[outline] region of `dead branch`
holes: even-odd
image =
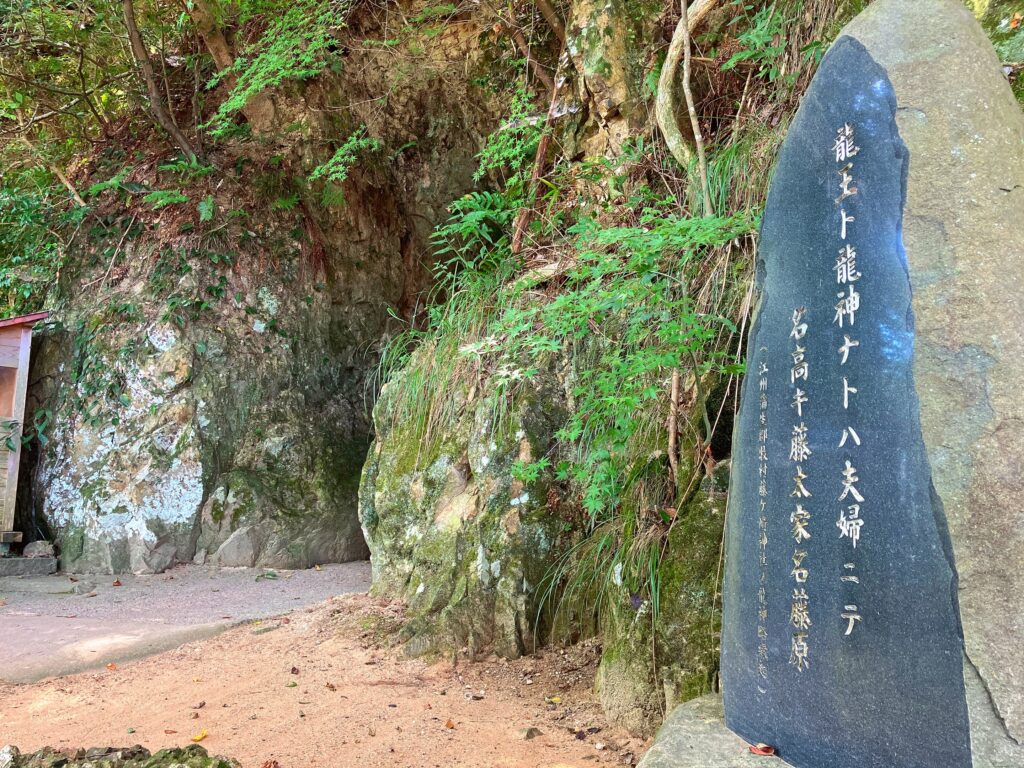
[[[551,141],[553,124],[557,111],[558,97],[566,78],[560,72],[556,72],[556,80],[553,86],[551,99],[544,126],[543,132],[539,142],[533,171],[525,202],[516,219],[514,227],[511,248],[513,255],[517,255],[521,252],[525,234],[534,210],[535,197],[546,163],[546,157]],[[561,62],[564,56],[560,57],[559,69],[561,70]]]
[[[679,368],[675,368],[672,372],[670,390],[669,416],[668,423],[668,457],[670,468],[670,477],[674,487],[678,484],[678,420],[679,406],[680,372]]]
[[[555,83],[552,77],[533,56],[528,42],[522,32],[517,26],[510,24],[508,27],[514,41],[526,60],[528,65],[533,72],[535,77],[542,81],[550,93],[555,90]]]
[[[28,129],[24,127],[25,119],[22,110],[18,109],[14,111],[21,131],[19,138],[26,148],[46,164],[51,171],[65,187],[79,206],[86,209],[87,205],[71,181],[59,166],[49,161],[28,136]]]

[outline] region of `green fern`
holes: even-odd
[[[262,34],[242,49],[231,67],[219,73],[207,85],[213,87],[228,74],[235,75],[235,83],[229,95],[207,126],[215,137],[226,137],[231,131],[234,116],[256,96],[289,81],[303,81],[320,75],[332,60],[335,43],[334,30],[344,26],[353,0],[249,0],[243,7],[240,23],[244,24],[258,17],[267,26]]]
[[[188,196],[179,191],[173,190],[156,190],[143,197],[143,201],[151,205],[154,210],[159,210],[170,205],[185,203],[189,200]]]
[[[197,204],[197,208],[201,222],[208,222],[213,220],[216,212],[216,204],[213,195],[209,195]]]

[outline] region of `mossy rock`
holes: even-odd
[[[416,388],[403,387],[403,377],[416,376],[416,366],[426,365],[433,350],[419,350],[398,380],[386,387],[375,408],[377,438],[364,469],[360,492],[360,520],[373,557],[373,593],[403,599],[407,602],[409,621],[402,633],[407,654],[418,655],[468,648],[473,651],[491,648],[504,657],[517,657],[533,646],[533,622],[537,607],[537,588],[554,556],[552,549],[562,522],[547,510],[547,493],[554,480],[549,470],[527,484],[513,477],[512,468],[517,461],[531,461],[548,451],[567,415],[564,394],[556,374],[549,372],[531,381],[498,420],[500,394],[455,392],[457,418],[428,438],[416,419],[401,418],[408,404],[401,400]]]
[[[74,751],[45,748],[30,754],[21,755],[15,747],[4,747],[0,752],[0,762],[10,768],[239,768],[240,764],[235,760],[223,757],[210,756],[204,748],[198,745],[190,745],[186,747],[165,749],[153,754],[139,745],[132,747],[91,748]]]
[[[611,718],[636,734],[652,735],[666,713],[676,704],[715,691],[717,684],[721,615],[718,568],[724,524],[728,465],[722,463],[712,477],[706,478],[697,494],[680,512],[669,533],[668,542],[660,567],[659,616],[652,622],[650,604],[622,591],[609,599],[600,621],[604,643],[597,684],[602,704]]]

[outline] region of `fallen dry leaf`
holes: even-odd
[[[1017,29],[1021,24],[1024,20],[1024,14],[1018,12],[1010,19],[1009,25],[1011,29]]]
[[[336,687],[333,683],[329,682],[327,682],[325,686],[328,690],[333,691],[337,691]]]
[[[176,730],[170,729],[165,729],[163,732],[164,734],[169,735],[177,734],[178,733]]]
[[[275,760],[266,760],[261,766],[261,768],[280,768],[279,763]]]
[[[775,748],[769,745],[760,742],[759,744],[750,746],[749,750],[752,754],[760,756],[770,756],[775,755]]]
[[[455,723],[452,719],[448,719],[445,724],[446,729],[454,729],[455,727]]]
[[[197,734],[191,737],[191,742],[197,743],[205,739],[208,735],[208,731],[204,728]]]

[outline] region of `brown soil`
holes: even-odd
[[[0,684],[0,744],[12,743],[25,751],[47,746],[68,748],[139,743],[152,750],[185,744],[205,733],[202,743],[210,752],[235,757],[246,768],[257,768],[273,760],[283,768],[315,766],[480,766],[510,768],[560,768],[635,763],[645,746],[604,720],[591,690],[598,648],[586,644],[511,662],[501,660],[429,662],[404,658],[389,640],[401,619],[399,607],[364,596],[344,596],[290,615],[248,624],[162,654],[111,669],[18,686]],[[541,733],[526,739],[530,727]]]

